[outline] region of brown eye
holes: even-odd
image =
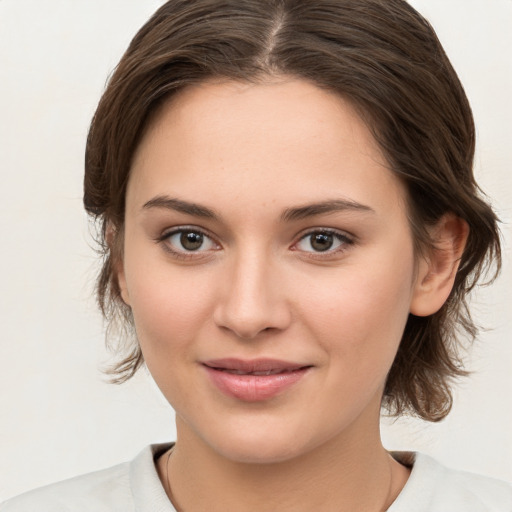
[[[208,251],[215,250],[219,248],[217,244],[207,235],[198,229],[185,229],[181,228],[169,233],[165,234],[161,239],[171,252],[178,253],[202,253]]]
[[[315,233],[310,236],[310,243],[312,248],[316,251],[321,252],[326,251],[332,248],[334,242],[334,238],[333,234],[329,233]]]
[[[303,236],[294,247],[301,251],[309,253],[327,253],[331,254],[342,250],[353,244],[353,240],[348,236],[341,232],[328,230],[315,230],[317,231],[312,231]]]
[[[188,251],[194,251],[199,249],[203,244],[204,238],[204,234],[192,231],[182,231],[180,238],[180,242],[183,248]]]

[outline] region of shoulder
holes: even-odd
[[[38,510],[42,512],[50,511],[54,512],[95,510],[99,512],[115,510],[133,510],[130,504],[129,464],[125,463],[110,468],[76,477],[30,491],[8,501],[0,506],[1,512],[25,512],[33,511],[36,504]],[[122,503],[121,509],[117,505]]]
[[[412,509],[423,512],[450,512],[461,510],[468,512],[512,512],[512,486],[503,481],[463,471],[449,469],[432,458],[423,454],[414,454],[414,463],[409,480],[398,498],[388,512],[400,512]]]
[[[59,512],[132,512],[139,509],[137,500],[146,503],[148,499],[146,492],[152,493],[150,501],[162,494],[162,490],[154,464],[154,454],[163,449],[163,445],[153,445],[145,448],[133,461],[124,463],[105,469],[76,477],[30,491],[0,504],[0,512]]]

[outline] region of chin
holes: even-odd
[[[291,429],[283,428],[283,425],[276,425],[268,424],[259,428],[251,427],[226,428],[226,424],[216,433],[211,429],[203,439],[216,453],[229,460],[234,462],[250,464],[271,464],[285,462],[305,454],[319,444],[306,437],[303,429]]]
[[[295,446],[283,446],[283,443],[268,441],[268,439],[260,439],[262,440],[252,442],[245,440],[241,440],[238,442],[232,442],[227,446],[217,446],[213,447],[223,457],[234,462],[246,464],[273,464],[285,462],[293,459],[303,454],[305,450],[295,444]]]

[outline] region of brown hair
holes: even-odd
[[[352,102],[375,135],[392,168],[408,189],[410,222],[418,250],[426,252],[432,245],[425,229],[449,211],[468,222],[470,232],[451,295],[440,311],[429,317],[410,316],[385,387],[383,403],[392,414],[410,412],[433,422],[443,418],[451,408],[450,380],[465,373],[459,360],[457,334],[464,330],[472,339],[477,332],[464,299],[491,262],[500,263],[500,244],[495,213],[481,197],[472,170],[475,145],[475,131],[470,106],[456,74],[430,24],[404,0],[172,0],[164,4],[136,35],[112,76],[95,113],[88,136],[85,163],[84,207],[100,224],[99,241],[104,259],[97,290],[100,307],[111,325],[120,317],[125,326],[133,325],[130,309],[123,303],[113,266],[121,260],[125,196],[132,158],[151,117],[168,97],[182,88],[215,77],[254,82],[269,76],[289,75],[309,80],[318,86],[333,91]],[[136,340],[114,369],[117,382],[129,379],[144,362]]]

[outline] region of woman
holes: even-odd
[[[389,454],[380,441],[379,418],[382,406],[393,414],[412,413],[432,422],[445,418],[451,407],[450,379],[464,374],[457,357],[455,332],[463,328],[472,336],[476,331],[465,307],[465,298],[490,261],[499,266],[500,248],[495,214],[480,196],[472,174],[475,128],[463,89],[430,25],[403,0],[346,0],[310,2],[296,0],[174,1],[165,3],[135,37],[111,79],[93,119],[87,145],[84,202],[87,211],[100,222],[105,261],[97,288],[100,305],[110,322],[135,327],[136,341],[114,370],[118,381],[129,379],[144,363],[176,413],[177,443],[150,447],[131,463],[81,477],[22,496],[4,505],[1,510],[156,510],[168,511],[339,510],[389,511],[506,510],[512,506],[512,489],[502,482],[453,471],[420,454]]]

